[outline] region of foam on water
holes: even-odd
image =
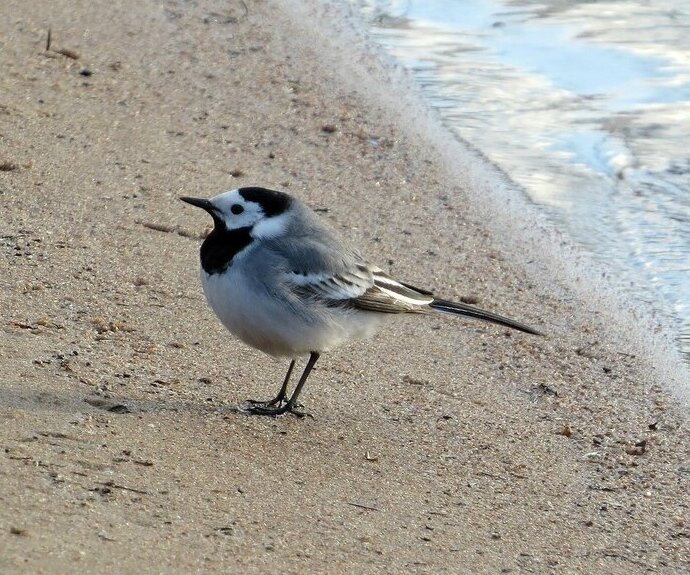
[[[594,311],[609,326],[611,338],[626,342],[636,355],[646,359],[649,383],[659,383],[671,390],[685,406],[690,406],[690,372],[682,360],[673,340],[674,334],[656,318],[654,310],[631,302],[607,281],[604,273],[527,200],[521,189],[474,148],[444,127],[437,114],[425,104],[417,86],[399,65],[368,39],[365,26],[346,4],[327,3],[317,0],[282,0],[279,5],[302,32],[305,45],[316,47],[323,62],[339,72],[344,86],[359,93],[373,108],[380,109],[409,137],[427,147],[438,159],[448,178],[461,186],[468,196],[469,204],[463,208],[493,231],[494,239],[526,270],[530,277],[552,292],[564,285],[583,302],[583,314]]]

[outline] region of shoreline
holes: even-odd
[[[534,573],[679,573],[688,567],[687,484],[688,427],[685,411],[663,386],[648,378],[649,364],[621,334],[609,337],[606,315],[584,312],[582,298],[563,283],[546,286],[536,277],[552,260],[528,263],[533,245],[516,258],[500,235],[500,206],[467,209],[463,202],[499,182],[467,154],[450,179],[446,161],[417,132],[393,121],[399,109],[363,96],[341,79],[354,69],[379,70],[374,59],[334,67],[315,31],[334,12],[289,13],[277,3],[167,2],[162,6],[96,2],[76,8],[67,0],[44,3],[9,0],[12,18],[0,23],[3,44],[2,161],[17,167],[0,173],[3,231],[2,323],[0,412],[3,422],[0,480],[0,571],[9,573],[114,572],[301,573],[305,572]],[[287,190],[316,208],[371,259],[401,279],[423,284],[447,298],[476,297],[479,305],[549,331],[546,339],[510,334],[499,328],[441,318],[397,322],[376,338],[323,356],[301,398],[314,420],[245,418],[232,409],[246,398],[271,394],[285,367],[231,339],[206,306],[198,279],[198,247],[208,222],[177,200],[180,195],[211,196],[225,189],[255,184]],[[44,54],[46,29],[51,29],[53,47],[79,55]]]

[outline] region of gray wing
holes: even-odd
[[[429,304],[434,300],[431,295],[396,281],[380,269],[367,263],[358,252],[346,244],[329,228],[311,220],[304,229],[300,230],[297,241],[287,241],[283,238],[272,241],[267,247],[280,258],[284,284],[299,297],[312,299],[330,306],[341,306],[383,313],[417,313],[430,311]]]
[[[431,296],[412,289],[398,282],[377,267],[369,265],[358,257],[341,259],[336,265],[327,266],[305,266],[288,271],[285,275],[285,280],[294,292],[303,297],[318,300],[330,306],[342,306],[383,313],[417,313],[429,311],[428,305],[434,300]]]

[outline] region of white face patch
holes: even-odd
[[[232,230],[247,227],[251,227],[262,221],[266,217],[262,208],[258,203],[245,200],[240,194],[238,190],[232,190],[213,197],[210,201],[218,210],[217,214],[223,221],[228,230]]]
[[[255,225],[251,233],[252,237],[258,239],[269,239],[281,236],[287,230],[288,218],[289,214],[286,213],[276,216],[264,218]]]

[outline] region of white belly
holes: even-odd
[[[372,335],[380,323],[386,318],[387,314],[332,308],[315,304],[305,307],[301,301],[291,297],[280,298],[270,294],[262,282],[257,281],[252,284],[231,267],[225,273],[210,275],[202,271],[202,284],[208,302],[225,327],[244,342],[270,355],[277,356],[297,357],[315,351],[327,351],[342,344],[351,339],[360,339]]]

